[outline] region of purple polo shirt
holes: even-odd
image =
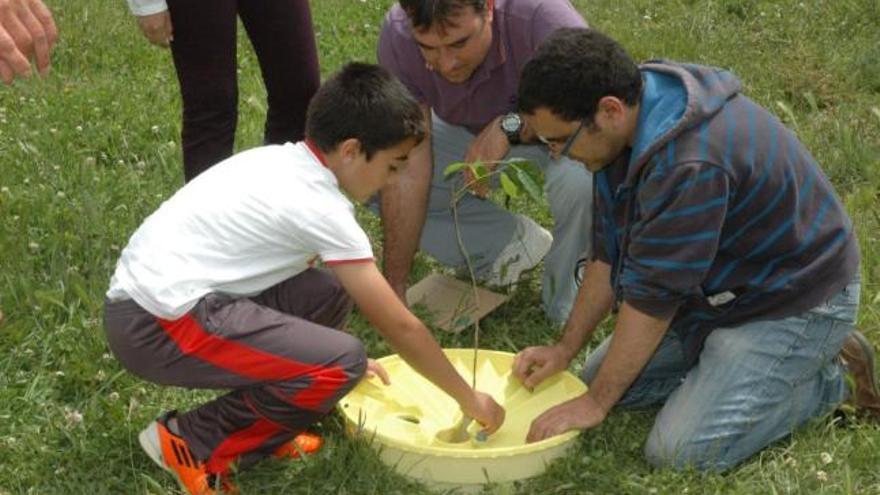
[[[484,61],[466,82],[458,84],[450,83],[435,72],[428,70],[417,43],[412,37],[409,19],[398,3],[387,12],[380,36],[377,54],[379,63],[398,77],[418,101],[431,107],[438,116],[448,123],[466,127],[474,133],[480,132],[496,116],[515,110],[520,71],[542,41],[556,29],[564,27],[587,27],[586,22],[567,0],[496,0],[492,26],[493,36],[492,44]]]

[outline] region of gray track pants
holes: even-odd
[[[195,456],[204,461],[209,472],[225,472],[236,459],[246,466],[267,455],[327,413],[364,376],[367,358],[362,344],[356,337],[334,329],[342,326],[352,306],[351,301],[333,274],[324,270],[310,269],[252,298],[233,298],[217,294],[206,295],[185,317],[172,321],[158,319],[131,300],[105,303],[105,328],[111,349],[123,365],[133,373],[158,384],[192,388],[233,389],[229,392],[192,410],[178,415],[178,426]]]
[[[545,311],[552,320],[563,322],[567,319],[576,295],[575,270],[578,259],[591,254],[592,202],[592,176],[583,165],[569,159],[552,160],[545,145],[521,145],[513,147],[507,156],[527,159],[539,166],[545,174],[545,193],[554,221],[552,246],[544,261],[544,273],[542,283],[542,297]],[[427,213],[419,248],[445,265],[458,268],[465,265],[465,260],[459,248],[450,203],[454,183],[444,179],[443,171],[449,164],[463,160],[467,149],[475,136],[466,128],[449,124],[433,113],[432,136],[433,160],[434,166]],[[490,201],[467,194],[458,204],[462,240],[480,276],[485,275],[504,247],[511,242],[515,231],[514,215]],[[372,203],[371,208],[378,212],[378,203]]]

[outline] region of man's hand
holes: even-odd
[[[499,116],[491,121],[472,141],[465,155],[464,161],[470,163],[481,161],[488,167],[490,171],[498,166],[494,162],[502,160],[510,150],[510,144],[507,137],[501,129],[499,124],[501,117]],[[463,173],[466,184],[471,184],[470,188],[471,192],[478,196],[483,197],[487,196],[489,192],[489,186],[488,181],[474,182],[474,177],[469,168],[465,168]]]
[[[486,435],[490,435],[499,429],[503,423],[505,418],[505,411],[489,394],[476,391],[472,403],[466,404],[461,404],[464,414],[478,422],[483,428],[482,433]]]
[[[57,29],[51,14],[41,0],[0,0],[0,79],[7,84],[11,83],[14,77],[29,77],[30,73],[29,59],[33,58],[40,74],[47,74],[51,65],[51,51],[57,39]]]
[[[173,39],[173,30],[170,13],[166,10],[155,14],[137,17],[137,22],[145,37],[153,44],[162,47],[168,47]]]
[[[378,376],[383,384],[387,386],[391,384],[390,377],[387,372],[381,364],[377,361],[373,359],[368,359],[366,374],[366,378],[370,379]]]
[[[558,405],[546,411],[533,421],[526,439],[528,443],[535,442],[576,429],[581,430],[591,429],[599,425],[605,418],[608,412],[597,402],[593,400],[588,392],[578,397]]]
[[[566,369],[570,363],[572,357],[568,351],[558,344],[551,346],[528,347],[516,355],[513,365],[513,375],[522,382],[523,386],[530,390],[532,390],[547,378]]]

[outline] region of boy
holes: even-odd
[[[368,368],[384,376],[384,370],[368,365],[363,346],[356,338],[339,331],[353,301],[390,344],[417,370],[458,401],[465,414],[482,423],[490,434],[502,424],[504,412],[489,396],[472,390],[448,361],[424,325],[405,308],[375,266],[369,240],[355,220],[353,206],[343,194],[362,202],[391,180],[424,133],[420,110],[402,85],[381,67],[352,63],[324,84],[309,105],[305,142],[257,148],[226,159],[186,185],[146,220],[131,238],[118,263],[106,298],[105,325],[111,349],[127,369],[155,383],[198,388],[224,388],[232,391],[187,413],[165,412],[140,434],[141,445],[152,459],[175,476],[188,493],[202,495],[236,492],[227,475],[233,461],[243,468],[270,454],[296,451],[289,442],[325,414],[360,380]],[[330,271],[311,268],[319,258]],[[311,448],[301,435],[297,442],[303,451]]]

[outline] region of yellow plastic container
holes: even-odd
[[[479,350],[477,366],[477,389],[492,395],[506,410],[506,420],[501,429],[484,441],[478,441],[475,437],[480,428],[475,422],[469,426],[469,440],[459,443],[444,442],[442,433],[458,425],[463,414],[454,400],[413,370],[396,354],[379,360],[389,373],[392,384],[385,387],[378,378],[363,381],[339,403],[339,407],[345,417],[350,434],[363,434],[372,439],[383,461],[402,474],[418,479],[435,488],[462,487],[476,488],[488,482],[505,483],[534,476],[543,472],[550,461],[564,454],[578,435],[573,431],[527,445],[525,439],[532,421],[548,408],[587,392],[583,382],[567,371],[548,379],[531,393],[511,374],[514,354],[504,352]],[[473,357],[473,349],[445,349],[445,353],[458,371],[470,382]]]

